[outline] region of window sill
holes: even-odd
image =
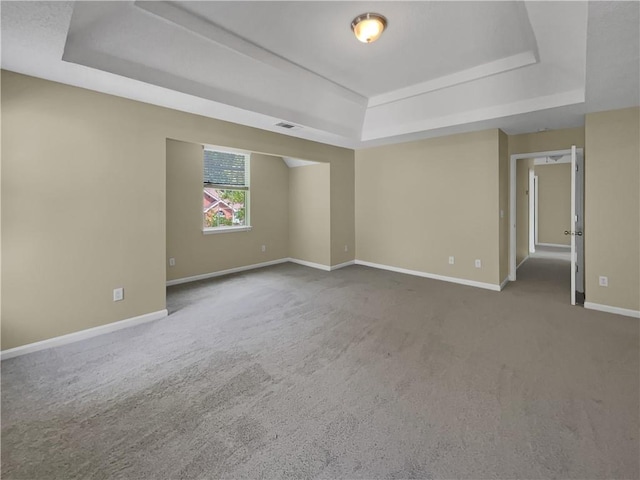
[[[222,227],[206,229],[202,230],[203,235],[216,234],[250,231],[252,230],[252,226],[240,226],[238,227]]]

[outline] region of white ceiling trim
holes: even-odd
[[[181,8],[173,2],[160,2],[135,0],[134,6],[216,44],[282,71],[302,76],[301,81],[318,83],[346,100],[363,106],[367,105],[367,98],[355,92],[270,51],[242,38],[218,25],[197,16]]]
[[[534,64],[538,62],[537,54],[533,51],[527,51],[468,69],[421,83],[375,96],[369,98],[368,106],[369,108],[403,100],[412,97],[460,84],[472,81]]]
[[[585,89],[577,89],[572,91],[533,98],[501,105],[493,106],[441,117],[427,119],[415,122],[392,125],[385,125],[381,128],[375,130],[363,128],[362,141],[373,140],[384,137],[388,137],[421,131],[453,126],[527,113],[534,111],[583,103],[585,99]]]
[[[2,2],[2,68],[12,71],[147,103],[301,138],[349,148],[364,148],[476,130],[500,128],[509,134],[532,132],[541,128],[556,129],[583,126],[585,113],[636,106],[639,102],[638,31],[639,6],[637,2],[526,2],[525,4],[533,31],[536,47],[540,49],[540,60],[538,64],[443,89],[432,95],[419,94],[404,102],[399,101],[368,108],[362,136],[356,110],[364,112],[366,103],[356,109],[356,103],[340,101],[318,84],[312,85],[290,104],[279,99],[265,105],[269,98],[253,98],[251,102],[229,105],[230,96],[217,92],[213,99],[203,96],[207,92],[176,86],[177,78],[170,78],[158,85],[156,76],[137,80],[129,72],[101,70],[94,57],[90,42],[77,53],[93,59],[88,66],[64,61],[63,54],[69,32],[72,13],[85,2]],[[193,40],[202,43],[203,37],[133,6],[133,2],[126,2],[133,11],[148,21],[157,20],[156,28],[174,28],[176,33],[193,35]],[[303,125],[302,129],[292,131],[274,127],[281,120]],[[272,68],[275,76],[281,71],[262,62],[254,61],[265,72]],[[454,107],[464,106],[466,111],[444,109],[449,103]],[[211,48],[230,51],[228,47],[210,43]],[[314,91],[323,90],[329,97],[318,95]],[[249,89],[247,95],[261,93],[255,89]],[[308,103],[300,102],[304,95],[312,100]],[[313,111],[322,122],[308,116]],[[265,153],[281,155],[287,152],[270,151]],[[117,55],[118,50],[99,52]],[[288,90],[291,84],[287,83],[281,90]],[[339,123],[340,129],[326,121]],[[524,48],[533,50],[531,42]],[[134,65],[144,69],[143,62]]]

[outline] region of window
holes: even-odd
[[[218,233],[226,231],[250,230],[249,215],[249,154],[225,151],[204,147],[204,168],[203,177],[204,181],[203,196],[203,233]]]

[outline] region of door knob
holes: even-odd
[[[583,232],[579,231],[575,233],[575,235],[580,236],[584,235],[583,234]]]
[[[571,233],[569,231],[565,230],[564,233],[564,235],[568,235]]]

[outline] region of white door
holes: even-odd
[[[582,151],[577,151],[576,147],[572,145],[571,154],[571,231],[567,233],[571,235],[571,304],[575,306],[577,297],[582,304],[584,301],[584,243],[583,230],[584,182],[584,160]]]

